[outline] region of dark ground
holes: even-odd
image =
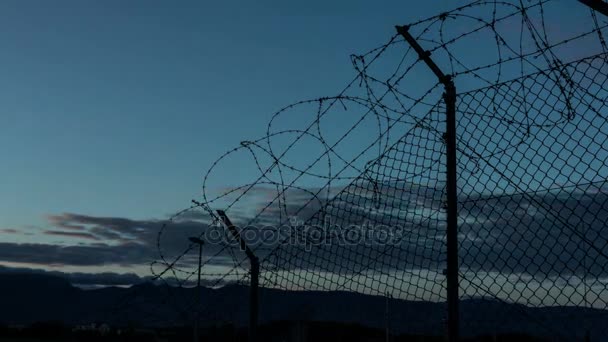
[[[154,341],[163,342],[192,341],[192,327],[182,327],[158,329],[144,329],[132,327],[111,328],[108,332],[103,333],[96,331],[74,331],[72,327],[67,326],[59,322],[40,322],[27,327],[0,327],[0,342],[30,342],[53,341],[61,342],[84,341],[98,342],[121,341]],[[380,342],[386,339],[384,331],[352,324],[347,324],[324,322],[304,322],[282,321],[261,326],[259,330],[259,341],[269,342],[290,341],[296,342],[315,341],[327,341],[344,342],[351,341]],[[236,329],[230,325],[225,325],[201,329],[200,334],[200,341],[225,341],[236,342],[247,341],[247,329]],[[503,341],[543,341],[545,340],[519,335],[504,335],[500,336],[481,336],[477,338],[462,340],[471,342],[480,341]],[[394,342],[410,341],[417,342],[442,342],[446,339],[439,334],[435,336],[423,336],[407,335],[391,336],[389,341]]]

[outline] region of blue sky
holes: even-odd
[[[295,100],[335,93],[352,75],[349,54],[376,46],[392,35],[394,25],[432,14],[448,6],[450,1],[422,2],[413,8],[397,1],[380,6],[367,2],[241,2],[91,1],[6,1],[1,4],[0,40],[3,46],[0,56],[0,102],[3,108],[0,142],[1,168],[0,226],[10,228],[41,224],[41,216],[68,211],[94,215],[114,215],[141,218],[162,216],[184,206],[200,192],[202,173],[222,152],[247,138],[261,136],[272,111]]]

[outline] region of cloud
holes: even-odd
[[[73,284],[84,285],[131,285],[141,283],[150,280],[150,277],[141,277],[133,273],[115,273],[111,272],[95,273],[71,272],[49,271],[40,269],[36,269],[15,267],[9,267],[0,265],[0,273],[29,273],[50,275],[57,276],[67,279]]]
[[[292,230],[270,244],[253,244],[259,258],[265,260],[263,267],[269,278],[276,272],[297,272],[310,283],[317,282],[321,273],[330,280],[373,271],[383,278],[404,270],[429,271],[439,275],[436,281],[440,281],[446,258],[445,222],[446,218],[443,206],[443,184],[436,187],[408,182],[375,183],[365,180],[340,189],[332,200],[311,201],[304,192],[289,194],[290,201],[281,207],[272,203],[261,222],[278,222],[288,213],[303,213],[296,218],[310,226],[329,224],[342,227],[357,226],[370,230],[388,227],[399,238],[388,244],[369,243],[365,240],[353,240],[346,244],[339,240],[317,241],[305,231]],[[608,234],[604,222],[608,221],[608,194],[600,189],[588,190],[574,189],[524,195],[509,194],[498,197],[489,195],[460,198],[459,237],[461,271],[470,274],[495,274],[527,276],[539,279],[577,277],[596,279],[608,277],[608,261],[594,249],[605,250]],[[96,237],[95,243],[71,246],[35,244],[0,243],[0,261],[50,265],[98,266],[111,264],[129,266],[146,264],[159,259],[157,244],[158,233],[166,220],[135,220],[117,217],[100,217],[66,213],[52,216],[50,223],[59,227],[70,226],[83,228],[76,231],[57,230],[62,237]],[[163,253],[169,262],[189,245],[188,238],[211,230],[205,213],[186,215],[170,222],[164,229],[160,239]],[[211,263],[219,268],[219,273],[229,270],[234,266],[232,254],[239,260],[246,258],[240,250],[222,250],[222,245],[207,244],[204,248],[205,257],[215,256]],[[198,262],[195,249],[180,260],[180,266],[193,268]],[[290,234],[304,236],[307,243],[278,245]],[[236,211],[227,213],[236,222],[247,222],[252,212]],[[272,198],[265,189],[263,198]],[[55,236],[55,230],[46,230]],[[244,229],[260,228],[253,226]]]
[[[187,243],[188,236],[198,236],[209,226],[204,222],[188,218],[180,217],[172,221],[152,219],[148,220],[136,220],[119,217],[100,217],[68,213],[63,214],[52,216],[51,223],[61,227],[70,226],[82,227],[82,232],[95,236],[99,240],[109,245],[128,246],[135,245],[152,250],[156,250],[160,230],[163,233],[160,238],[161,247],[169,254],[183,250]]]
[[[0,273],[16,273],[39,274],[60,277],[68,280],[71,284],[85,288],[101,286],[128,286],[153,281],[157,281],[151,276],[140,276],[134,273],[122,273],[108,272],[96,273],[74,272],[48,271],[49,270],[15,267],[9,267],[0,265]],[[182,286],[192,286],[196,285],[196,279],[187,280],[178,282]],[[213,285],[218,285],[211,279],[201,279],[202,286]],[[168,278],[163,280],[172,285],[179,284],[174,279]],[[231,283],[229,280],[220,283],[220,285],[225,285]]]
[[[52,230],[47,230],[42,233],[48,235],[61,236],[78,238],[94,240],[99,240],[99,238],[93,234],[82,232],[59,231]]]
[[[115,217],[99,217],[69,213],[65,213],[60,215],[55,215],[49,216],[49,224],[63,228],[89,232],[108,242],[121,242],[130,241],[144,243],[150,243],[148,238],[161,228],[162,222],[157,220],[133,220],[125,218]]]
[[[476,238],[470,240],[464,239],[461,243],[461,264],[472,270],[520,273],[544,277],[577,275],[591,278],[608,277],[608,259],[598,251],[604,251],[608,240],[608,230],[604,224],[608,219],[608,194],[600,191],[581,191],[574,189],[524,195],[515,194],[497,197],[483,196],[463,203],[460,214],[470,219],[460,225],[460,232]]]
[[[44,265],[64,265],[87,266],[96,266],[112,264],[126,266],[137,265],[151,262],[155,257],[150,248],[135,243],[118,245],[117,246],[101,245],[81,246],[83,245],[66,246],[46,244],[16,243],[0,243],[0,261],[9,262],[26,263]]]
[[[19,231],[15,229],[9,228],[3,228],[5,229],[0,229],[1,232],[11,234],[19,234]]]
[[[161,252],[169,263],[182,253],[190,244],[188,237],[199,235],[209,227],[206,223],[193,217],[179,218],[172,221],[151,219],[147,220],[136,220],[118,217],[100,217],[70,213],[48,216],[48,223],[60,229],[43,229],[41,234],[66,238],[60,244],[38,243],[20,243],[6,242],[0,243],[0,262],[12,262],[45,265],[99,266],[106,265],[136,266],[147,265],[154,261],[159,261]],[[221,247],[211,245],[205,248],[205,255],[219,254],[209,263],[214,264],[226,264],[227,251],[217,254]],[[180,264],[187,268],[198,263],[198,259],[186,254]],[[82,239],[90,242],[83,244]]]
[[[72,224],[67,220],[66,219],[65,214],[63,215],[49,215],[48,214],[47,219],[52,225],[57,226],[61,228],[73,230],[85,230],[85,226]]]
[[[605,225],[608,220],[608,194],[600,188],[571,188],[527,194],[484,195],[460,198],[459,226],[460,262],[462,272],[485,274],[492,273],[526,275],[541,279],[577,277],[596,279],[608,277],[608,260],[602,252],[608,245],[608,230]],[[301,270],[301,276],[313,280],[317,274],[332,273],[344,275],[360,273],[373,269],[385,274],[404,269],[442,271],[446,263],[446,213],[443,207],[443,184],[433,187],[410,182],[374,183],[367,181],[356,181],[344,188],[331,200],[324,199],[317,205],[301,193],[290,198],[298,199],[285,204],[281,217],[285,218],[285,213],[307,213],[296,217],[309,226],[323,226],[327,223],[340,227],[368,225],[370,230],[388,227],[399,237],[396,243],[386,245],[361,243],[341,244],[336,241],[320,241],[302,231],[292,230],[290,234],[307,236],[309,244],[290,244],[266,246],[277,249],[268,259],[272,265],[267,268],[288,271]],[[260,207],[269,208],[262,216],[264,222],[278,222],[280,209],[277,203],[268,206],[264,202]],[[246,222],[247,216],[237,211],[238,221]],[[268,252],[260,249],[259,254],[267,256]]]

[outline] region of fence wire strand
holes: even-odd
[[[608,166],[607,49],[605,39],[606,21],[591,10],[587,26],[553,33],[557,1],[480,1],[410,24],[407,29],[457,85],[458,218],[461,330],[464,335],[507,332],[520,332],[566,339],[607,335],[603,323],[608,304],[607,275]],[[157,279],[169,278],[176,287],[190,286],[197,269],[188,257],[195,251],[195,244],[166,255],[161,242],[171,223],[200,208],[201,239],[218,223],[214,209],[224,209],[241,230],[257,237],[269,230],[274,239],[247,241],[261,261],[261,287],[289,290],[347,291],[411,301],[446,302],[446,181],[445,110],[442,89],[410,46],[396,34],[384,44],[361,55],[350,56],[356,76],[336,95],[303,101],[282,108],[273,115],[262,138],[247,140],[221,156],[204,175],[202,199],[173,217],[159,232],[158,245],[160,259],[151,267]],[[230,283],[247,284],[249,278],[247,257],[228,238],[206,251],[203,276],[211,288]],[[423,312],[400,324],[404,332],[426,334],[443,329],[444,312]],[[231,167],[236,159],[240,168],[250,160],[239,185],[224,187],[221,171]],[[180,311],[201,310],[192,299]],[[221,260],[224,272],[205,270]],[[214,317],[213,308],[205,307],[203,317]]]

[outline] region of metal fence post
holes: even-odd
[[[457,149],[456,142],[456,90],[452,80],[448,78],[445,84],[445,92],[444,97],[446,105],[446,138],[447,180],[446,179],[447,206],[447,275],[448,323],[448,333],[449,341],[457,341],[459,337],[459,289],[458,270],[459,266],[458,259],[458,234],[457,189],[456,185],[457,181],[456,158]]]
[[[605,2],[601,0],[579,0],[579,2],[583,3],[583,4],[588,6],[592,9],[601,13],[606,16],[608,16],[608,4]]]
[[[245,251],[245,252],[250,261],[250,272],[251,278],[250,282],[249,325],[249,342],[257,342],[257,332],[259,317],[259,278],[260,266],[259,259],[247,245],[237,229],[227,216],[225,212],[221,210],[216,210],[220,219],[239,243],[241,250]]]
[[[397,32],[402,35],[417,53],[420,59],[428,66],[445,88],[444,99],[446,106],[446,130],[445,134],[447,174],[446,178],[447,212],[447,269],[445,273],[447,278],[448,326],[448,341],[454,342],[459,340],[459,302],[458,257],[457,198],[456,155],[457,151],[456,142],[456,88],[451,77],[443,73],[430,57],[430,52],[424,50],[409,32],[409,26],[396,26]]]

